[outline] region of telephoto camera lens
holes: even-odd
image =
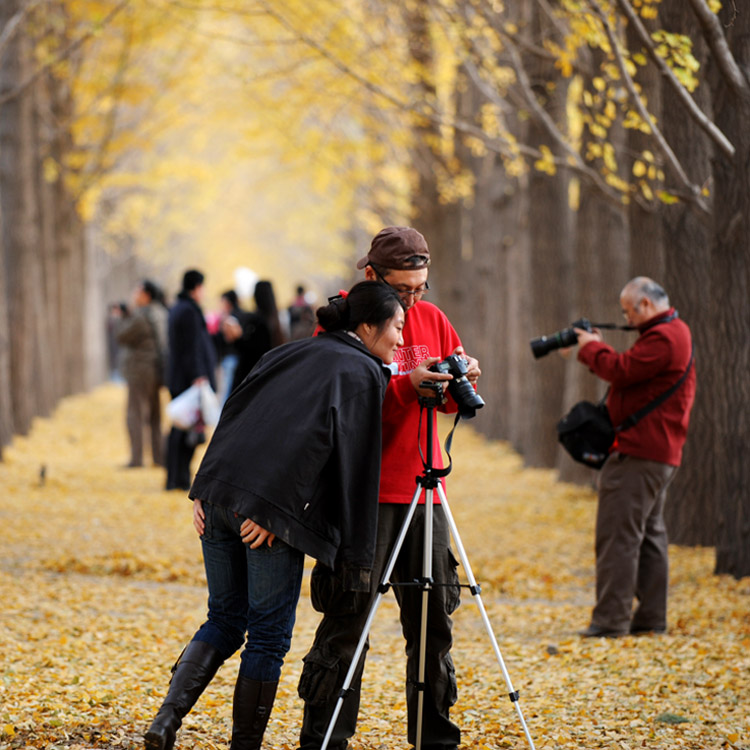
[[[541,336],[530,340],[530,346],[534,357],[538,359],[557,349],[569,347],[575,345],[579,339],[574,329],[578,328],[590,331],[592,330],[589,320],[585,317],[573,322],[570,327],[563,329],[548,336]]]

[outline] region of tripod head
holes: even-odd
[[[443,403],[443,383],[439,381],[426,380],[419,383],[419,388],[425,390],[429,390],[433,392],[434,396],[428,396],[418,395],[418,402],[421,407],[431,409],[437,408],[439,406]]]

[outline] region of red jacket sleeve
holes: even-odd
[[[649,381],[662,372],[669,364],[672,356],[669,341],[655,328],[643,334],[629,350],[619,353],[605,342],[590,342],[579,350],[578,359],[600,378],[618,387],[624,387]]]

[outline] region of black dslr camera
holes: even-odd
[[[533,355],[538,359],[556,349],[572,346],[577,343],[578,337],[574,329],[577,328],[592,332],[592,326],[588,319],[582,318],[573,322],[570,327],[554,333],[548,336],[541,336],[537,338],[531,339],[530,344]]]
[[[482,408],[486,402],[476,392],[466,376],[468,369],[466,361],[458,355],[450,355],[443,360],[432,365],[429,370],[434,372],[451,374],[454,378],[447,382],[449,392],[458,406],[459,415],[467,419],[475,417],[476,409]]]

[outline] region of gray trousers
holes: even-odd
[[[668,577],[668,543],[663,513],[667,489],[676,472],[677,467],[615,453],[608,458],[601,471],[596,524],[596,602],[590,624],[622,634],[639,630],[666,630]],[[633,598],[638,600],[638,607],[633,611]]]
[[[317,563],[311,577],[312,606],[325,614],[317,630],[313,646],[305,657],[298,693],[304,701],[304,716],[300,739],[300,750],[313,750],[320,747],[381,579],[409,505],[380,504],[376,556],[370,593],[343,592],[338,573]],[[433,580],[437,585],[429,593],[422,745],[425,750],[452,750],[460,743],[460,729],[449,720],[449,710],[457,698],[456,678],[450,652],[452,641],[452,621],[450,615],[459,605],[457,562],[450,548],[450,531],[441,506],[435,504],[433,516]],[[406,691],[408,718],[408,741],[414,745],[416,738],[418,692],[417,688],[422,592],[418,586],[394,586],[393,590],[400,607],[400,619],[406,643]],[[424,506],[418,506],[391,577],[391,582],[412,582],[423,575]],[[350,691],[344,701],[329,746],[335,750],[345,748],[356,729],[361,682],[366,648]]]
[[[130,466],[143,466],[143,449],[144,427],[149,430],[152,459],[155,465],[163,465],[163,438],[161,430],[161,418],[160,385],[156,377],[151,378],[145,377],[127,381],[128,390],[126,414],[126,419],[131,448]]]

